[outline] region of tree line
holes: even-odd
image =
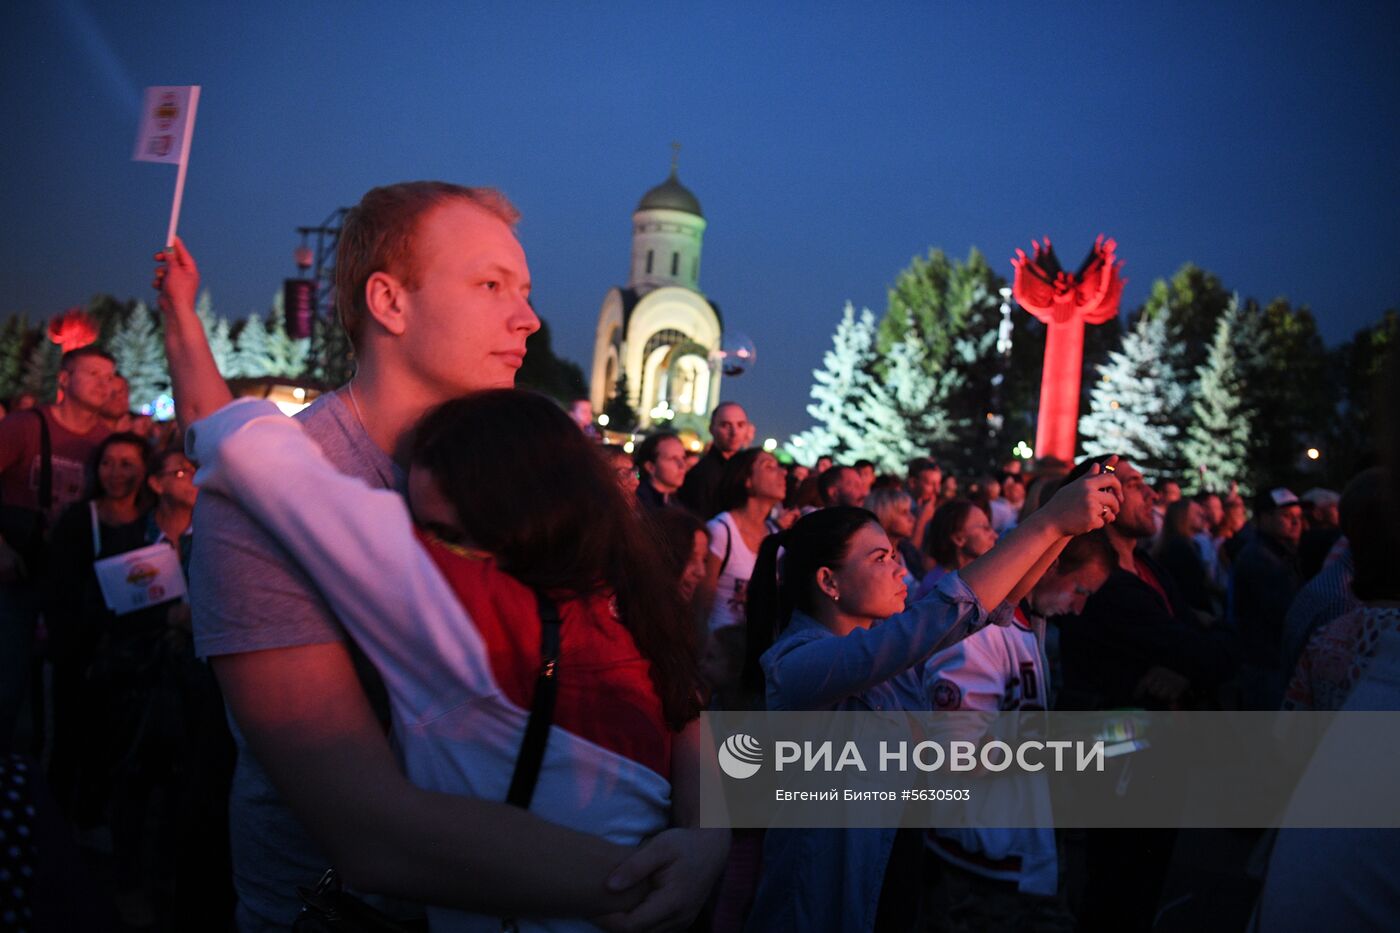
[[[227,380],[278,378],[320,388],[331,388],[347,381],[354,372],[354,355],[349,338],[334,315],[313,317],[310,338],[292,338],[287,329],[282,292],[275,293],[265,314],[254,311],[241,320],[232,320],[216,312],[208,289],[200,293],[196,309],[217,366]],[[171,383],[164,351],[163,329],[159,314],[140,300],[121,301],[104,293],[93,298],[82,309],[97,327],[96,343],[116,357],[118,371],[129,380],[132,407],[140,411],[171,391]],[[0,324],[0,400],[28,393],[43,401],[54,397],[61,350],[47,335],[45,322],[31,323],[27,315],[15,314]],[[547,325],[542,320],[540,329],[527,340],[527,356],[517,381],[565,401],[586,395],[582,372],[576,364],[556,357]]]
[[[1372,426],[1381,402],[1377,384],[1385,355],[1400,337],[1400,315],[1392,308],[1336,349],[1325,347],[1310,309],[1281,297],[1265,303],[1235,294],[1214,274],[1188,262],[1169,279],[1156,280],[1145,303],[1122,319],[1086,328],[1080,443],[1082,453],[1118,452],[1130,457],[1152,478],[1174,477],[1189,489],[1255,488],[1265,483],[1342,483],[1366,459],[1377,435]],[[1003,342],[1000,290],[1007,284],[974,248],[963,262],[933,248],[897,275],[882,315],[847,304],[814,380],[808,412],[816,423],[787,444],[794,456],[809,463],[821,454],[871,459],[883,469],[898,470],[912,457],[931,453],[961,472],[979,472],[1010,458],[1017,442],[1033,439],[1046,327],[1014,306],[1010,318],[1010,347]],[[1306,459],[1309,446],[1319,451],[1317,462]]]

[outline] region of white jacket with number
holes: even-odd
[[[1010,625],[989,625],[931,657],[924,667],[923,682],[933,711],[978,711],[989,715],[1045,710],[1048,691],[1047,670],[1043,649],[1045,620],[1028,618],[1018,608]],[[1048,826],[1020,828],[980,827],[933,829],[927,836],[929,848],[943,859],[985,877],[1015,882],[1024,894],[1055,895],[1058,877],[1054,829]],[[1012,771],[982,778],[973,792],[979,809],[1029,806],[1048,825],[1051,805],[1045,776]],[[977,734],[968,734],[977,717],[949,717],[950,729],[963,733],[939,738],[978,741],[985,735],[986,724]]]

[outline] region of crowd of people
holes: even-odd
[[[698,781],[715,764],[698,716],[705,709],[954,711],[1340,709],[1400,634],[1393,474],[1379,465],[1362,471],[1340,492],[1272,487],[1248,499],[1233,488],[1184,497],[1177,481],[1150,482],[1128,457],[1007,464],[958,476],[931,451],[892,476],[865,460],[786,464],[758,447],[744,406],[725,400],[712,411],[709,448],[698,458],[675,432],[651,430],[629,451],[604,441],[585,403],[565,408],[512,385],[537,321],[514,208],[495,190],[413,182],[371,190],[345,218],[335,268],[338,311],[356,352],[356,376],[292,420],[265,401],[232,399],[194,310],[199,271],[182,242],[159,254],[156,278],[179,427],[134,414],[112,357],[92,345],[64,355],[53,402],[16,399],[0,423],[0,783],[15,787],[3,823],[0,918],[17,929],[290,929],[329,868],[383,915],[431,929],[788,930],[1151,930],[1178,836],[1170,829],[1091,830],[1068,842],[1053,830],[725,830],[699,827]],[[101,584],[105,566],[141,548],[168,548],[187,583],[138,606],[118,604]],[[1346,918],[1400,906],[1400,891],[1388,877],[1360,891],[1340,884],[1317,910]],[[1305,929],[1294,888],[1268,874],[1256,915]]]

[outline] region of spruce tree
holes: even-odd
[[[1079,430],[1084,451],[1091,456],[1116,453],[1128,459],[1150,479],[1179,478],[1182,470],[1179,449],[1181,431],[1177,424],[1187,396],[1186,389],[1173,366],[1167,337],[1170,313],[1165,308],[1154,317],[1143,314],[1124,337],[1120,351],[1110,352],[1108,364],[1098,367],[1099,377],[1091,392],[1090,411],[1080,419]]]
[[[927,367],[927,349],[912,331],[886,354],[884,375],[875,379],[863,399],[857,401],[855,422],[861,430],[865,458],[873,460],[881,471],[900,472],[910,460],[949,442],[954,434],[945,415],[946,401],[962,384],[961,374],[950,368],[931,374]]]
[[[109,346],[117,331],[126,319],[135,303],[134,300],[120,301],[110,294],[100,293],[92,296],[84,309],[98,325],[97,344],[104,347]]]
[[[871,371],[878,359],[875,348],[875,319],[871,311],[864,309],[858,314],[848,301],[833,336],[833,347],[823,356],[823,368],[813,371],[812,402],[806,409],[816,422],[815,426],[794,436],[787,446],[796,458],[809,464],[824,455],[863,456],[866,448],[866,434],[863,414],[875,382]]]
[[[307,363],[307,373],[315,380],[328,387],[338,386],[348,382],[354,373],[355,366],[353,349],[350,340],[335,311],[331,309],[327,314],[316,314],[312,322],[312,334]]]
[[[1231,303],[1231,293],[1224,286],[1218,276],[1191,263],[1186,263],[1168,280],[1158,279],[1154,282],[1142,313],[1152,318],[1165,311],[1169,314],[1167,335],[1174,361],[1181,371],[1192,374],[1203,364],[1210,349],[1218,320],[1226,313]]]
[[[625,373],[620,373],[614,386],[614,393],[606,402],[602,413],[608,416],[607,430],[619,432],[631,432],[637,427],[639,419],[630,401],[631,394],[628,380]]]
[[[1037,399],[1046,328],[1030,315],[1015,309],[1010,317],[1011,359],[1003,361],[996,347],[1002,322],[1000,289],[1007,285],[975,247],[963,261],[951,259],[938,249],[930,249],[927,259],[916,259],[899,274],[889,293],[888,307],[877,328],[876,348],[881,357],[874,370],[883,375],[893,348],[911,334],[924,346],[923,363],[926,374],[936,381],[955,373],[959,378],[947,387],[939,403],[947,418],[947,434],[939,443],[938,455],[965,468],[981,470],[1001,452],[1028,435],[1032,426],[1030,415]],[[989,411],[1001,414],[999,422],[987,419]]]
[[[170,392],[171,386],[161,333],[154,315],[143,302],[137,302],[116,329],[108,349],[116,360],[118,372],[128,380],[131,408],[138,411],[149,405],[153,406],[158,396]]]
[[[0,328],[0,398],[9,399],[18,392],[24,369],[25,358],[24,351],[29,329],[27,319],[21,315],[12,315]]]
[[[269,374],[294,379],[301,377],[306,369],[310,342],[309,338],[296,339],[291,337],[286,328],[286,319],[283,294],[280,290],[275,294],[266,327],[268,355],[270,362]]]
[[[26,357],[17,392],[33,394],[40,404],[52,403],[56,398],[57,386],[57,375],[62,354],[59,347],[47,339],[47,335],[41,333],[33,342]]]
[[[1251,417],[1244,404],[1242,381],[1234,349],[1234,323],[1240,312],[1237,295],[1220,317],[1206,360],[1198,370],[1197,388],[1192,405],[1192,418],[1182,445],[1182,453],[1189,470],[1185,478],[1188,491],[1192,493],[1204,490],[1223,491],[1234,481],[1244,494],[1248,494],[1248,441],[1251,434]]]
[[[199,296],[196,307],[196,312],[203,329],[215,363],[219,371],[226,379],[234,376],[234,349],[227,320],[214,311],[210,294],[206,288]]]
[[[235,368],[238,376],[246,378],[259,378],[273,375],[273,361],[270,354],[268,333],[258,312],[252,312],[244,322],[235,339]]]
[[[1400,311],[1392,308],[1384,312],[1376,322],[1359,330],[1333,353],[1332,380],[1339,390],[1338,414],[1323,447],[1332,482],[1339,487],[1352,477],[1347,473],[1364,460],[1374,458],[1390,432],[1386,426],[1386,417],[1395,404],[1394,388],[1388,388],[1385,383],[1386,360],[1395,354],[1400,342]]]

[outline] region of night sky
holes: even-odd
[[[1117,237],[1126,266],[1125,309],[1142,303],[1152,282],[1191,260],[1220,275],[1228,287],[1264,300],[1281,295],[1313,307],[1328,343],[1338,342],[1400,302],[1400,4],[966,4],[166,3],[46,0],[6,4],[1,16],[0,266],[6,281],[0,312],[44,317],[102,292],[149,299],[150,267],[168,218],[175,167],[130,162],[142,87],[159,84],[203,85],[180,232],[197,256],[217,309],[230,318],[263,309],[294,267],[295,226],[316,224],[375,185],[420,177],[499,186],[519,205],[538,309],[555,330],[556,350],[588,368],[597,311],[606,290],[627,276],[631,210],[668,172],[671,140],[681,141],[680,177],[700,198],[708,222],[700,286],[758,349],[758,366],[721,390],[747,406],[762,439],[805,428],[809,383],[846,299],[882,312],[893,276],[931,245],[962,257],[974,244],[1007,276],[1012,250],[1048,233],[1067,262],[1076,263],[1099,231]]]

